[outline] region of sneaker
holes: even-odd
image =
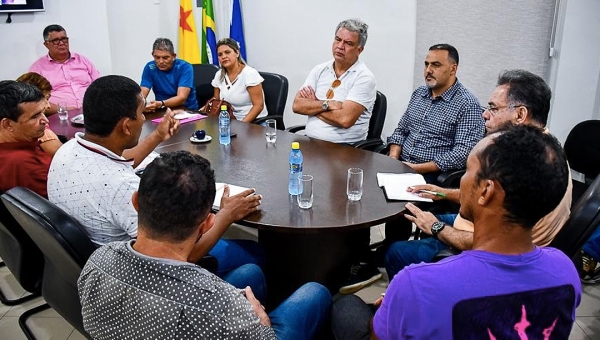
[[[581,281],[584,283],[595,283],[600,282],[600,269],[598,269],[598,262],[592,257],[588,254],[582,250],[581,252],[582,266]]]
[[[344,285],[339,289],[339,294],[349,294],[353,293],[374,282],[378,280],[382,277],[382,273],[378,269],[378,268],[371,264],[362,262],[358,264],[351,267],[350,275],[348,279]]]

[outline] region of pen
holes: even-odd
[[[438,196],[440,197],[444,197],[445,199],[446,195],[443,193],[427,190],[422,189],[418,191],[424,193],[426,193],[432,195]]]

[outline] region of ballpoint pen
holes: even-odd
[[[445,198],[447,196],[443,193],[427,190],[422,189],[418,191],[424,193],[426,193],[431,195],[435,195],[436,196]]]

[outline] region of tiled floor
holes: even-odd
[[[600,339],[600,284],[596,285],[584,285],[582,301],[577,311],[577,319],[569,338],[573,340],[587,340]],[[29,327],[33,330],[37,339],[42,340],[77,340],[86,339],[54,311],[50,309],[31,318],[28,322]],[[26,310],[43,303],[42,297],[20,305],[11,307],[0,304],[0,340],[27,340],[18,324],[18,317]],[[11,297],[25,294],[6,267],[1,267],[0,272],[0,287]],[[387,288],[387,278],[384,272],[384,277],[356,294],[369,303],[373,301]],[[227,235],[233,238],[241,238],[256,239],[255,230],[241,227],[230,230]],[[375,242],[383,238],[383,227],[371,227],[371,241]]]

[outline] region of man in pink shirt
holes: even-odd
[[[43,32],[44,45],[50,52],[33,63],[29,70],[31,72],[35,72],[45,77],[52,85],[52,91],[50,101],[51,107],[47,112],[52,113],[57,111],[57,104],[64,103],[70,108],[81,108],[85,91],[92,82],[100,76],[93,64],[85,57],[79,54],[70,52],[69,47],[69,39],[64,28],[59,25],[54,24],[46,27]]]

